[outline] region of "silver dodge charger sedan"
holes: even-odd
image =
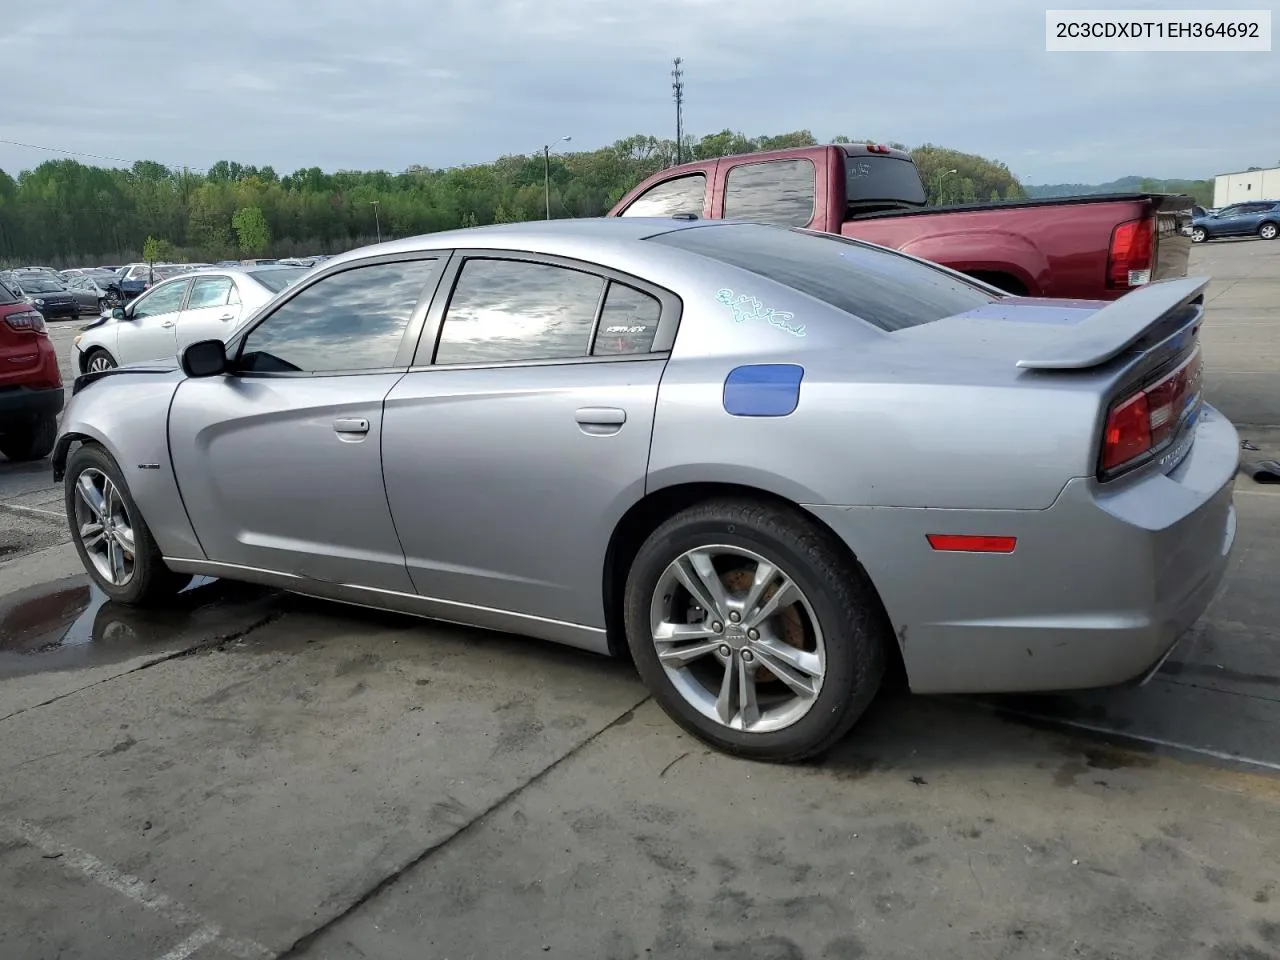
[[[436,234],[362,248],[326,262],[248,317],[233,336],[189,344],[179,364],[124,367],[79,376],[52,456],[76,546],[88,572],[109,597],[139,605],[175,592],[197,574],[258,582],[309,595],[523,634],[632,659],[655,697],[680,725],[719,748],[748,757],[784,762],[820,753],[852,727],[896,661],[916,692],[1037,691],[1102,686],[1139,678],[1156,667],[1216,594],[1234,538],[1233,480],[1239,455],[1235,428],[1200,397],[1204,278],[1156,282],[1110,304],[1012,297],[945,268],[863,242],[751,223],[626,218],[504,225]]]

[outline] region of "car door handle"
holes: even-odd
[[[224,315],[219,318],[222,321],[230,321],[235,318],[235,314],[229,313]]]
[[[586,407],[576,410],[575,418],[581,430],[590,435],[610,435],[618,432],[626,421],[626,414],[624,410],[618,408],[604,407]]]
[[[339,418],[334,421],[334,428],[337,433],[344,434],[357,434],[361,435],[369,433],[370,425],[369,420],[362,418]]]
[[[175,325],[174,321],[166,321],[161,324],[161,328],[171,328]]]

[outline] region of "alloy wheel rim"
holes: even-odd
[[[1203,242],[1206,236],[1204,229],[1198,229],[1193,230],[1192,237],[1195,242]]]
[[[92,358],[88,366],[89,372],[99,372],[113,368],[113,365],[109,358],[104,355],[100,354]]]
[[[1274,239],[1277,234],[1277,229],[1274,225],[1268,224],[1261,229],[1261,235],[1266,239]]]
[[[133,521],[117,487],[106,474],[95,468],[87,468],[78,475],[75,485],[74,518],[76,535],[88,558],[101,578],[113,586],[125,586],[133,577],[135,566],[135,538]]]
[[[811,604],[796,582],[780,566],[745,548],[712,544],[684,552],[669,565],[658,580],[650,605],[650,632],[662,669],[681,697],[701,715],[728,729],[752,733],[774,732],[792,726],[809,712],[821,691],[826,665],[824,637]]]

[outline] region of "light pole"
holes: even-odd
[[[942,183],[945,176],[957,173],[957,169],[951,169],[951,170],[940,172],[938,176],[937,199],[938,205],[941,205],[942,199]]]
[[[381,242],[380,232],[379,201],[375,200],[370,202],[375,215],[375,223],[377,234],[377,243]]]
[[[550,204],[549,181],[549,155],[552,148],[552,144],[547,144],[543,146],[544,160],[544,190],[546,210],[546,219],[551,220]],[[560,143],[571,141],[571,136],[564,136],[554,145],[558,147]]]

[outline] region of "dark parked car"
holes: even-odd
[[[1280,230],[1280,201],[1270,200],[1239,203],[1193,218],[1191,226],[1191,237],[1193,242],[1202,243],[1208,240],[1230,237],[1255,236],[1267,240],[1275,239]]]
[[[43,316],[15,290],[0,281],[0,452],[11,460],[36,460],[49,455],[56,437],[57,417],[64,404],[63,386],[54,348],[48,337]]]
[[[59,317],[79,318],[80,304],[75,294],[59,277],[34,274],[18,275],[19,292],[46,318]]]
[[[116,292],[110,288],[108,280],[101,276],[86,273],[68,278],[67,284],[69,289],[77,299],[81,311],[99,315],[119,302]]]

